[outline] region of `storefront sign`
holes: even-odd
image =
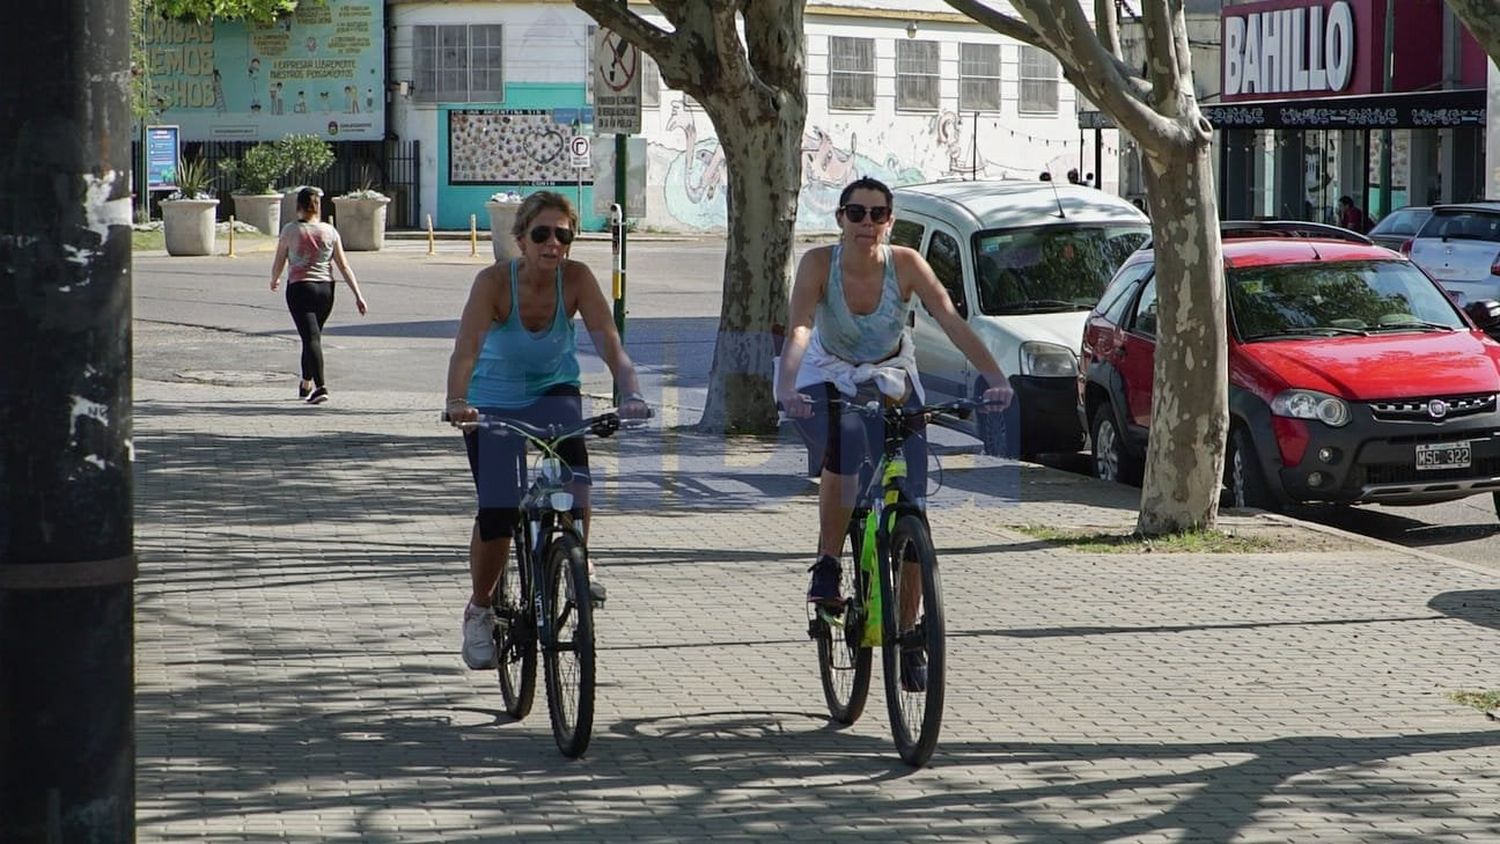
[[[1272,96],[1315,96],[1332,94],[1373,92],[1372,82],[1380,50],[1370,0],[1270,0],[1260,3],[1226,6],[1221,17],[1221,34],[1223,49],[1223,100],[1262,99]]]
[[[179,160],[179,126],[148,126],[146,132],[147,139],[146,152],[147,190],[152,191],[176,190],[177,173],[176,172]]]
[[[1315,102],[1293,100],[1236,105],[1232,104],[1202,106],[1202,112],[1217,129],[1371,129],[1436,128],[1486,125],[1485,91],[1481,89],[1458,90],[1325,99]]]

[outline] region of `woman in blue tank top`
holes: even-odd
[[[915,407],[923,403],[906,319],[915,294],[990,385],[981,397],[999,410],[1011,401],[1011,390],[999,365],[957,311],[926,261],[914,249],[886,244],[893,218],[893,196],[886,184],[871,178],[862,178],[844,187],[836,215],[842,234],[838,244],[809,249],[798,265],[789,308],[788,333],[777,378],[777,401],[786,414],[796,420],[815,463],[821,466],[819,501],[820,536],[807,601],[839,605],[840,561],[855,494],[853,478],[867,454],[876,460],[884,442],[880,423],[851,413],[842,415],[833,400],[887,396]],[[906,443],[907,483],[914,500],[925,500],[926,445],[923,421],[915,417]],[[925,688],[925,657],[914,651],[903,654],[902,684],[910,689]],[[903,591],[919,589],[916,566],[902,567]]]
[[[476,419],[480,412],[537,425],[581,423],[582,410],[574,318],[580,315],[623,398],[618,412],[626,419],[649,416],[632,362],[624,350],[607,301],[589,267],[566,257],[578,227],[578,215],[564,196],[544,190],[525,198],[512,229],[522,257],[487,267],[476,278],[463,311],[448,369],[446,411],[455,424]],[[510,538],[526,477],[525,442],[521,438],[466,432],[465,444],[478,496],[478,511],[470,540],[471,599],[464,613],[462,657],[471,669],[492,668],[497,664],[491,596],[509,557]],[[564,442],[558,453],[573,471],[572,492],[586,532],[590,521],[588,459],[582,436]],[[602,584],[590,584],[595,601],[604,599]]]

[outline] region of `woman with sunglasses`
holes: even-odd
[[[841,556],[855,492],[853,478],[867,453],[878,459],[884,437],[880,422],[852,413],[840,414],[835,398],[865,400],[883,397],[917,408],[924,404],[907,318],[915,295],[987,381],[982,400],[1002,409],[1013,395],[997,362],[956,310],[926,260],[914,249],[886,244],[893,218],[892,193],[884,183],[864,177],[844,187],[835,216],[842,234],[839,243],[806,251],[798,265],[789,308],[789,333],[781,356],[776,399],[786,415],[796,420],[815,464],[822,466],[819,499],[820,536],[807,601],[838,605]],[[925,501],[926,445],[923,420],[914,417],[912,434],[904,442],[912,499]]]
[[[446,413],[454,424],[477,419],[481,412],[535,425],[579,425],[582,419],[580,372],[573,319],[580,314],[598,352],[613,375],[622,398],[619,413],[623,418],[645,418],[651,414],[641,395],[637,375],[614,324],[611,309],[589,267],[567,257],[580,218],[564,196],[544,190],[527,197],[519,207],[513,231],[521,256],[483,269],[475,279],[462,314],[447,374]],[[464,613],[462,657],[471,670],[496,667],[491,596],[508,560],[511,534],[526,477],[525,440],[468,432],[463,436],[480,503],[470,539],[471,597]],[[582,436],[564,442],[559,454],[572,470],[575,512],[582,516],[586,540],[590,522],[588,457]],[[591,582],[593,600],[604,600],[602,584]]]

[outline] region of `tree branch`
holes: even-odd
[[[619,34],[627,41],[651,56],[672,85],[679,88],[683,71],[691,65],[691,57],[685,43],[612,0],[574,0],[574,6],[589,15],[601,26]],[[667,9],[676,5],[672,0],[653,0],[654,3],[675,26],[679,23]]]
[[[1142,5],[1143,26],[1145,38],[1146,74],[1152,88],[1153,105],[1158,112],[1170,116],[1177,116],[1180,112],[1180,79],[1178,69],[1179,61],[1173,29],[1173,21],[1169,8],[1169,0],[1143,0]]]
[[[1115,0],[1095,0],[1095,25],[1104,49],[1117,59],[1122,59],[1119,25]]]
[[[1447,0],[1448,5],[1496,64],[1500,66],[1500,14],[1497,14],[1493,0]]]
[[[999,33],[1030,45],[1050,50],[1049,46],[1042,41],[1039,33],[1023,20],[1011,16],[985,5],[977,0],[945,0],[950,7],[989,28]]]

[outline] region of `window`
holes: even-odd
[[[1058,110],[1058,78],[1059,70],[1056,58],[1042,49],[1023,44],[1020,48],[1020,90],[1019,111],[1023,113],[1037,113],[1056,114]]]
[[[925,229],[921,224],[906,219],[898,219],[893,222],[889,240],[892,245],[905,246],[919,251],[921,242]]]
[[[978,304],[982,313],[993,315],[1058,313],[1095,307],[1117,269],[1148,238],[1150,228],[1141,224],[1064,224],[981,231],[973,237]]]
[[[936,110],[940,103],[940,59],[938,42],[902,40],[896,42],[896,108],[915,110]]]
[[[1134,332],[1150,337],[1155,337],[1157,329],[1157,317],[1158,309],[1155,278],[1149,280],[1137,303],[1134,317],[1133,326]]]
[[[874,39],[829,36],[829,107],[843,109],[873,109],[875,81],[874,64]]]
[[[657,108],[660,104],[661,81],[659,67],[654,59],[642,51],[641,56],[641,102],[643,108]]]
[[[423,102],[503,102],[501,25],[422,25],[413,27],[414,97]]]
[[[946,233],[936,230],[932,235],[926,255],[927,260],[934,273],[946,291],[955,308],[961,317],[967,317],[968,311],[964,291],[961,253],[957,241]]]
[[[960,111],[999,111],[1001,107],[1000,64],[1000,46],[983,44],[960,44],[960,68],[959,105]]]
[[[1123,271],[1118,275],[1095,308],[1109,322],[1116,325],[1121,324],[1127,308],[1140,281],[1154,269],[1154,262],[1144,261]]]

